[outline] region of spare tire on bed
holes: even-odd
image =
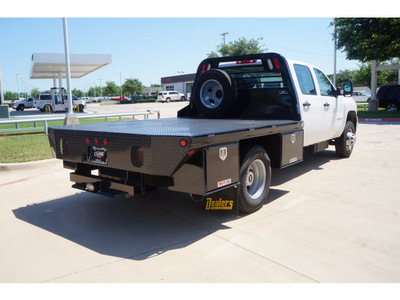
[[[218,69],[211,69],[199,75],[194,84],[193,89],[193,98],[194,104],[198,111],[203,115],[210,118],[218,118],[231,116],[235,108],[237,100],[236,90],[234,81],[225,71]]]

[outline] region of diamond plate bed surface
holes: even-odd
[[[223,119],[219,120],[203,119],[169,118],[164,119],[141,120],[129,121],[90,124],[57,126],[51,128],[65,130],[72,129],[76,131],[86,131],[108,133],[112,133],[157,136],[180,136],[195,137],[213,135],[224,133],[243,131],[251,129],[263,128],[271,126],[280,126],[299,123],[298,121],[284,120],[251,120]]]

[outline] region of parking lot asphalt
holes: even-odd
[[[284,282],[295,283],[400,282],[400,197],[397,189],[400,160],[400,125],[388,124],[358,124],[357,143],[350,159],[337,159],[333,147],[316,154],[306,153],[303,163],[282,170],[274,169],[269,201],[262,209],[253,214],[236,216],[230,212],[209,212],[201,205],[192,201],[188,195],[160,188],[142,197],[113,199],[72,189],[68,170],[62,169],[62,162],[54,159],[38,162],[18,164],[0,164],[0,282],[100,282],[190,282],[220,283],[227,282]]]

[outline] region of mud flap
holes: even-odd
[[[236,184],[217,191],[207,193],[206,198],[205,206],[205,210],[210,211],[221,210],[233,213],[239,216],[239,191],[240,183]]]

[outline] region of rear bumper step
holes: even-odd
[[[125,193],[132,196],[135,195],[135,187],[127,184],[120,183],[94,175],[81,175],[74,173],[70,173],[70,181],[77,183],[73,187],[78,189],[87,190],[87,184],[94,184],[95,188],[94,192],[98,193],[99,192],[107,193],[112,194],[118,194]]]

